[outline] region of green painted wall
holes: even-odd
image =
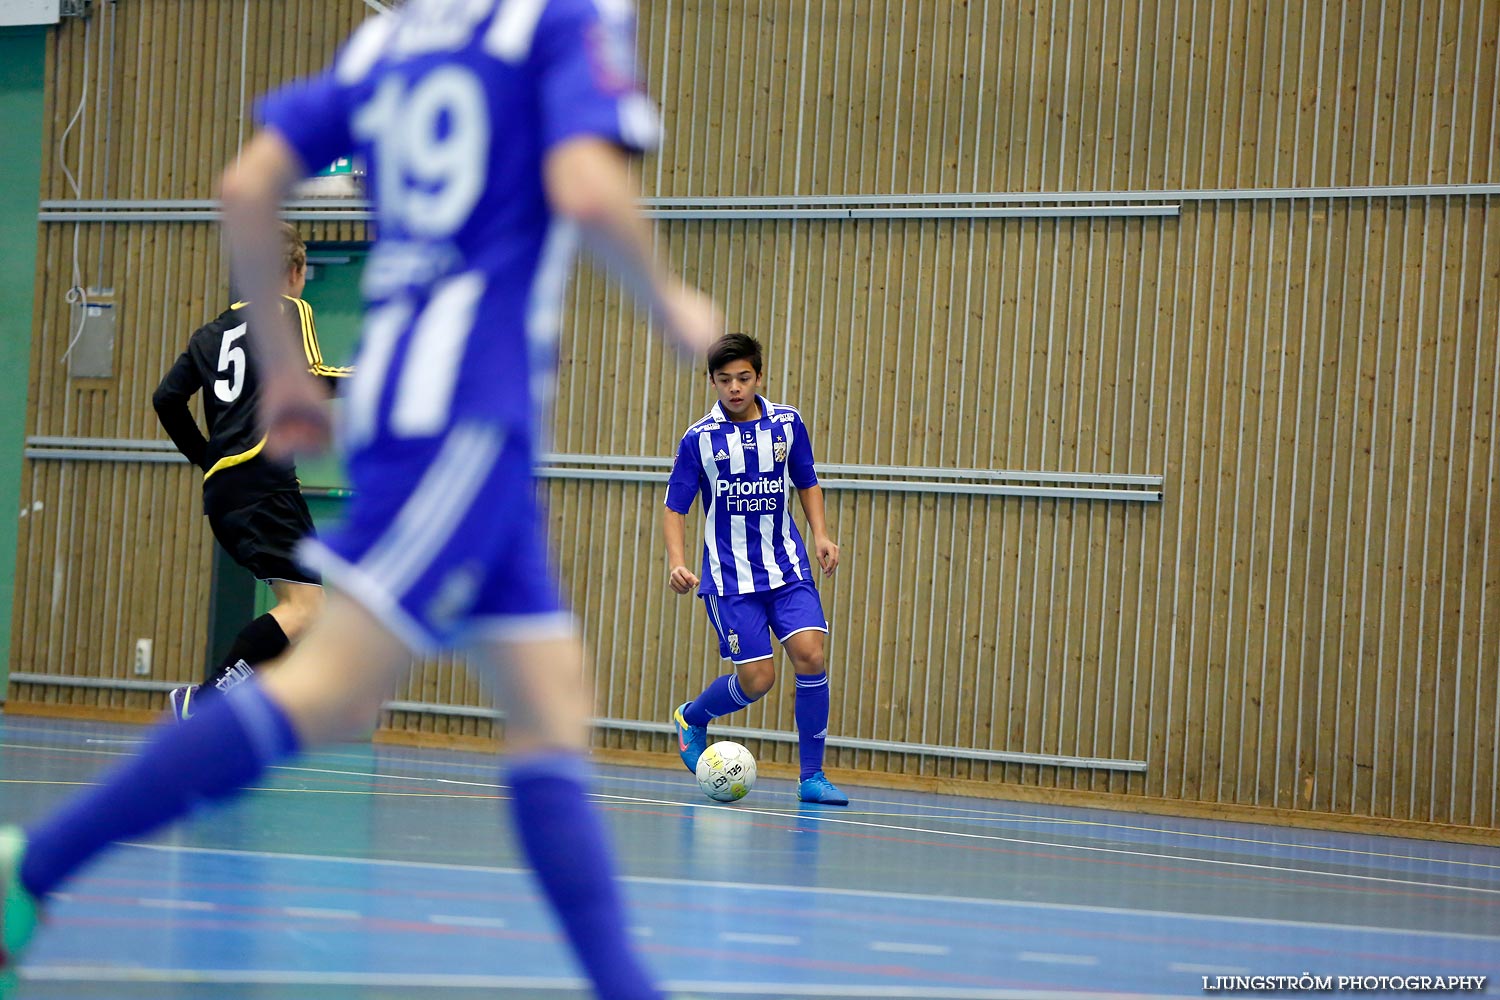
[[[9,674],[20,491],[32,329],[44,115],[45,51],[48,29],[34,28],[0,28],[0,135],[5,136],[5,150],[0,156],[0,215],[0,335],[0,372],[8,373],[0,397],[0,696],[4,693]]]
[[[351,365],[357,348],[362,316],[362,304],[359,288],[365,257],[364,249],[328,248],[315,244],[309,247],[310,275],[302,296],[312,306],[323,356],[328,365]],[[342,466],[335,455],[298,462],[299,479],[305,488],[343,488],[347,485]],[[348,263],[320,263],[318,257],[343,256],[350,258]]]

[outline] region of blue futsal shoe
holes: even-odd
[[[802,780],[799,787],[799,797],[802,802],[844,806],[849,805],[849,798],[830,781],[821,769],[810,777]]]
[[[18,827],[0,827],[0,998],[11,997],[17,987],[17,967],[21,954],[33,935],[38,918],[39,909],[38,902],[20,883],[19,871],[26,844],[26,837]]]
[[[684,712],[691,703],[684,703],[673,712],[673,723],[678,740],[680,757],[688,770],[696,775],[697,766],[699,759],[707,747],[707,726],[692,726],[685,721]]]

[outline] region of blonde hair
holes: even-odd
[[[294,226],[289,223],[282,221],[280,225],[282,241],[283,260],[285,271],[288,275],[296,273],[306,268],[307,258],[306,245]]]

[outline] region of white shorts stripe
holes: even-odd
[[[716,595],[707,595],[706,600],[706,604],[709,610],[711,621],[720,637],[725,639],[725,635],[719,610]]]

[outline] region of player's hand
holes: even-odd
[[[696,360],[705,359],[709,346],[724,333],[725,321],[722,311],[710,296],[685,284],[674,286],[663,298],[660,318],[664,323],[667,336],[681,351]]]
[[[688,594],[699,586],[700,579],[684,566],[676,566],[671,569],[669,580],[669,587],[678,594]]]
[[[839,563],[840,553],[839,546],[830,539],[822,538],[815,541],[817,556],[825,576],[832,576]]]
[[[259,400],[259,417],[266,436],[265,452],[272,458],[289,459],[297,455],[320,453],[327,450],[332,438],[332,417],[326,392],[313,376],[300,370],[267,376],[263,380]]]

